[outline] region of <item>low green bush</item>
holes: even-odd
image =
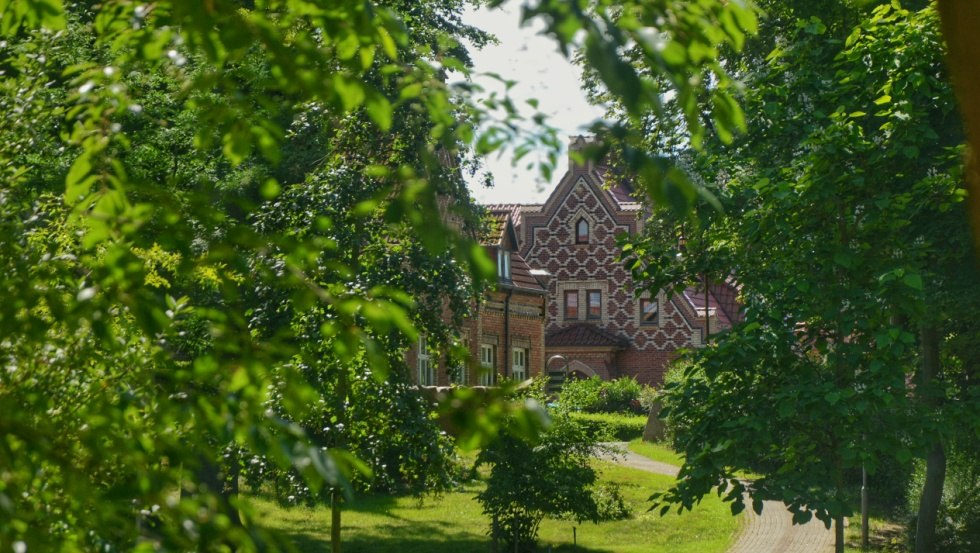
[[[599,395],[603,382],[599,376],[595,376],[585,379],[569,379],[563,383],[559,397],[559,404],[564,408],[572,411],[597,412],[600,401]]]
[[[586,433],[598,441],[629,441],[641,437],[647,421],[647,416],[610,413],[593,413],[571,412],[569,416],[583,427]]]
[[[647,412],[641,404],[641,398],[645,390],[652,389],[637,382],[635,378],[627,377],[606,381],[597,376],[586,379],[575,379],[565,382],[559,397],[559,403],[566,409],[591,413],[634,413],[639,414]]]

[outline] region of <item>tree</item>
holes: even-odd
[[[596,482],[596,474],[589,462],[596,444],[565,412],[556,416],[550,429],[536,443],[507,433],[483,450],[477,460],[477,466],[486,464],[491,466],[486,489],[476,496],[485,513],[492,519],[491,538],[504,544],[503,551],[533,551],[540,524],[545,517],[569,516],[579,521],[586,520],[598,522],[599,512],[590,487]]]
[[[713,279],[737,275],[746,307],[746,321],[699,353],[689,381],[668,391],[669,416],[683,419],[691,430],[680,439],[688,457],[679,485],[660,500],[686,507],[719,484],[740,511],[743,487],[726,485],[736,468],[751,468],[765,475],[752,485],[756,509],[764,498],[782,499],[795,511],[795,521],[807,520],[812,512],[826,523],[850,513],[844,473],[863,464],[873,472],[878,461],[891,455],[903,461],[939,447],[951,426],[977,427],[972,393],[955,385],[936,368],[950,327],[975,336],[965,305],[974,305],[976,274],[964,224],[959,156],[962,137],[951,89],[943,73],[938,18],[931,6],[909,11],[889,4],[864,9],[836,2],[763,5],[770,14],[761,29],[759,42],[727,57],[727,67],[744,82],[748,132],[726,149],[721,136],[707,142],[704,156],[690,153],[666,120],[644,119],[652,147],[665,146],[700,179],[713,184],[726,214],[704,207],[694,219],[658,212],[645,236],[626,247],[635,274],[654,288],[682,286],[707,274]],[[947,402],[958,403],[963,409],[943,426]],[[914,372],[922,377],[911,401],[906,377]],[[929,532],[929,508],[920,513],[920,532]],[[916,546],[928,551],[931,540],[925,533]],[[838,523],[838,548],[844,545]],[[941,452],[929,456],[940,464]]]
[[[376,264],[392,260],[383,233],[391,231],[436,267],[455,259],[476,285],[492,273],[480,248],[436,218],[440,195],[459,192],[453,161],[513,144],[519,152],[534,144],[558,144],[552,133],[518,135],[513,104],[505,98],[480,107],[465,86],[447,86],[447,71],[467,71],[463,37],[479,43],[487,37],[459,23],[460,2],[352,2],[328,6],[315,2],[100,2],[0,2],[3,127],[0,131],[2,253],[0,343],[5,370],[0,372],[0,431],[0,546],[21,549],[275,549],[280,541],[257,526],[245,500],[225,494],[216,462],[233,446],[262,455],[282,469],[297,471],[312,490],[345,485],[358,464],[341,451],[325,451],[297,421],[312,421],[323,373],[341,389],[349,367],[356,381],[367,367],[379,383],[393,370],[394,349],[427,330],[419,306],[436,296],[413,293],[410,271],[396,287],[360,286]],[[594,19],[577,4],[549,2],[529,8],[528,17],[549,17],[551,31],[566,48],[580,28],[587,34],[587,55],[636,111],[656,102],[654,94],[634,95],[637,74],[618,61],[617,48],[642,36],[657,16],[637,10],[637,25],[610,34],[610,5]],[[686,6],[671,23],[694,43],[737,43],[755,17],[736,3],[711,2],[706,14]],[[293,195],[309,174],[311,194],[344,193],[349,212],[314,217],[311,233],[301,204],[282,213],[286,220],[268,233],[255,225],[279,194]],[[359,257],[338,248],[352,243],[340,221],[372,231]],[[736,124],[728,96],[710,93],[721,102],[719,123]],[[497,425],[485,417],[469,428],[481,439]],[[677,86],[698,104],[695,93],[707,87],[681,80]],[[669,65],[673,75],[694,61],[676,58]],[[307,134],[303,120],[329,122]],[[651,176],[659,175],[653,162],[641,160]],[[370,196],[357,196],[363,183],[370,183]],[[507,414],[499,404],[484,413]]]

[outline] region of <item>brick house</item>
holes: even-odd
[[[729,283],[711,285],[707,294],[703,288],[668,297],[662,292],[652,295],[647,291],[637,296],[631,275],[617,259],[619,252],[615,238],[621,233],[636,234],[642,230],[646,218],[643,209],[623,184],[609,185],[606,180],[607,168],[593,163],[579,164],[569,160],[569,168],[543,205],[492,205],[487,208],[498,217],[508,213],[508,225],[517,237],[513,258],[523,260],[546,287],[544,357],[551,360],[548,371],[564,371],[581,376],[598,375],[605,379],[632,376],[642,383],[660,385],[667,366],[681,348],[703,346],[706,318],[711,332],[730,326],[738,313],[733,286]],[[569,149],[585,147],[587,138],[574,137]]]
[[[542,373],[545,361],[544,340],[546,298],[547,292],[540,275],[535,275],[517,249],[518,242],[511,211],[491,209],[487,210],[490,218],[488,231],[481,241],[489,258],[497,263],[497,285],[474,305],[474,315],[465,321],[459,335],[470,356],[470,363],[448,361],[445,355],[436,355],[423,338],[406,355],[406,360],[413,369],[413,376],[421,386],[447,386],[453,384],[475,386],[484,386],[496,384],[501,377],[520,380]]]

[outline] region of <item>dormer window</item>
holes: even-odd
[[[582,218],[577,221],[576,226],[576,244],[585,244],[589,243],[589,223],[586,219]]]
[[[498,277],[506,281],[511,280],[511,255],[509,251],[503,248],[499,248],[497,251],[497,255]]]

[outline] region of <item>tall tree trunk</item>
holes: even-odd
[[[952,84],[957,97],[971,151],[968,155],[965,179],[969,192],[966,199],[972,225],[974,245],[980,252],[980,169],[977,162],[977,157],[980,153],[980,76],[975,69],[980,58],[980,33],[976,33],[980,25],[980,10],[976,10],[976,3],[970,0],[938,0],[937,4],[944,36],[947,46],[947,64],[950,71]]]
[[[835,553],[844,553],[845,547],[844,524],[844,516],[838,516],[834,519],[835,539]]]
[[[338,490],[332,490],[331,495],[331,553],[341,553],[341,495]]]
[[[936,526],[944,485],[946,469],[946,458],[941,439],[934,436],[932,447],[926,459],[926,476],[922,492],[918,511],[914,553],[934,553],[936,549]],[[935,397],[930,394],[930,388],[938,376],[940,368],[939,347],[939,331],[933,323],[928,322],[922,324],[920,331],[922,361],[919,386],[926,406],[935,409],[937,402]]]

